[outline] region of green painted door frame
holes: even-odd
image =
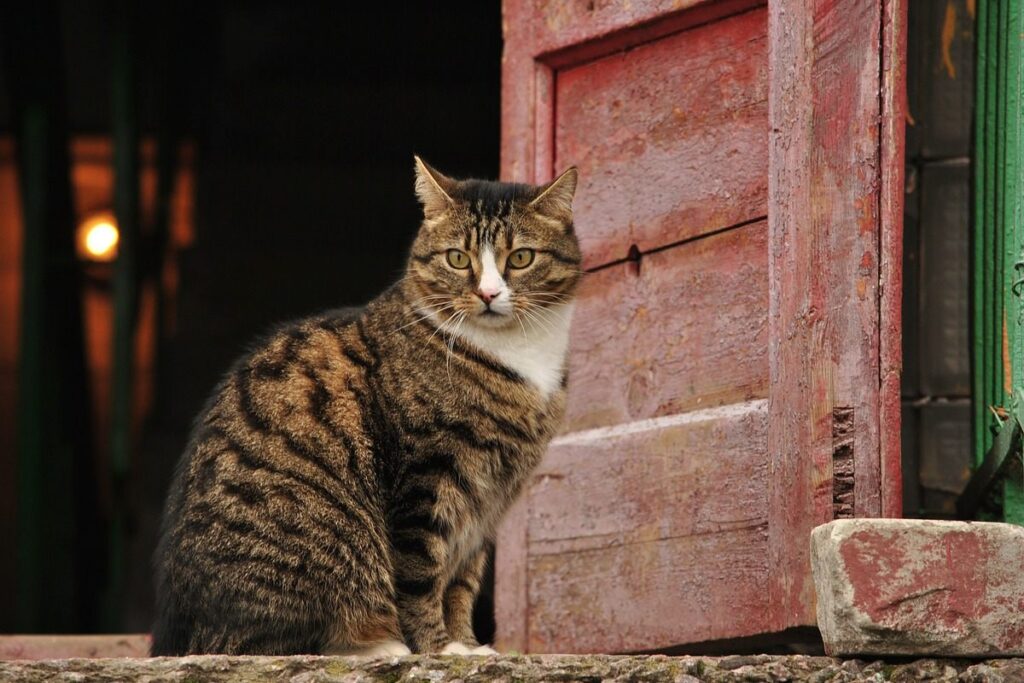
[[[977,4],[977,49],[975,117],[975,142],[972,301],[973,438],[976,472],[962,499],[962,512],[1024,524],[1024,478],[1020,465],[1021,431],[1024,420],[1024,202],[1024,132],[1022,128],[1022,102],[1024,35],[1023,0],[981,0]]]

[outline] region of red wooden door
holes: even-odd
[[[575,221],[589,272],[577,307],[571,353],[570,400],[566,425],[498,536],[497,609],[500,646],[526,652],[632,651],[771,632],[815,622],[807,547],[810,528],[837,515],[899,515],[898,389],[902,140],[902,0],[632,0],[504,0],[503,178],[539,182],[572,163],[581,169]]]

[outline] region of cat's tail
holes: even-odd
[[[150,650],[150,656],[180,656],[188,654],[191,634],[193,629],[193,625],[190,619],[177,608],[166,603],[173,602],[173,598],[165,596],[159,601],[157,616],[152,631],[152,640]]]

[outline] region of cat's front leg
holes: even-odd
[[[479,645],[473,630],[472,619],[474,605],[480,590],[482,577],[487,561],[488,553],[486,548],[482,548],[463,564],[448,585],[444,594],[444,616],[447,629],[454,643],[465,645],[465,651],[461,654],[497,654],[491,647]]]
[[[440,652],[453,641],[447,630],[444,617],[443,602],[445,585],[443,573],[449,550],[446,542],[435,534],[423,533],[421,529],[405,529],[394,534],[396,593],[400,624],[406,641],[415,653],[429,653]]]

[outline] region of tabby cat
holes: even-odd
[[[573,167],[544,187],[446,177],[416,158],[416,188],[425,214],[403,278],[360,311],[335,311],[287,325],[234,365],[201,412],[171,488],[156,556],[157,610],[151,654],[323,654],[494,653],[475,641],[470,616],[497,523],[522,488],[556,430],[564,410],[569,327],[581,258],[573,226],[571,203],[578,176]]]

